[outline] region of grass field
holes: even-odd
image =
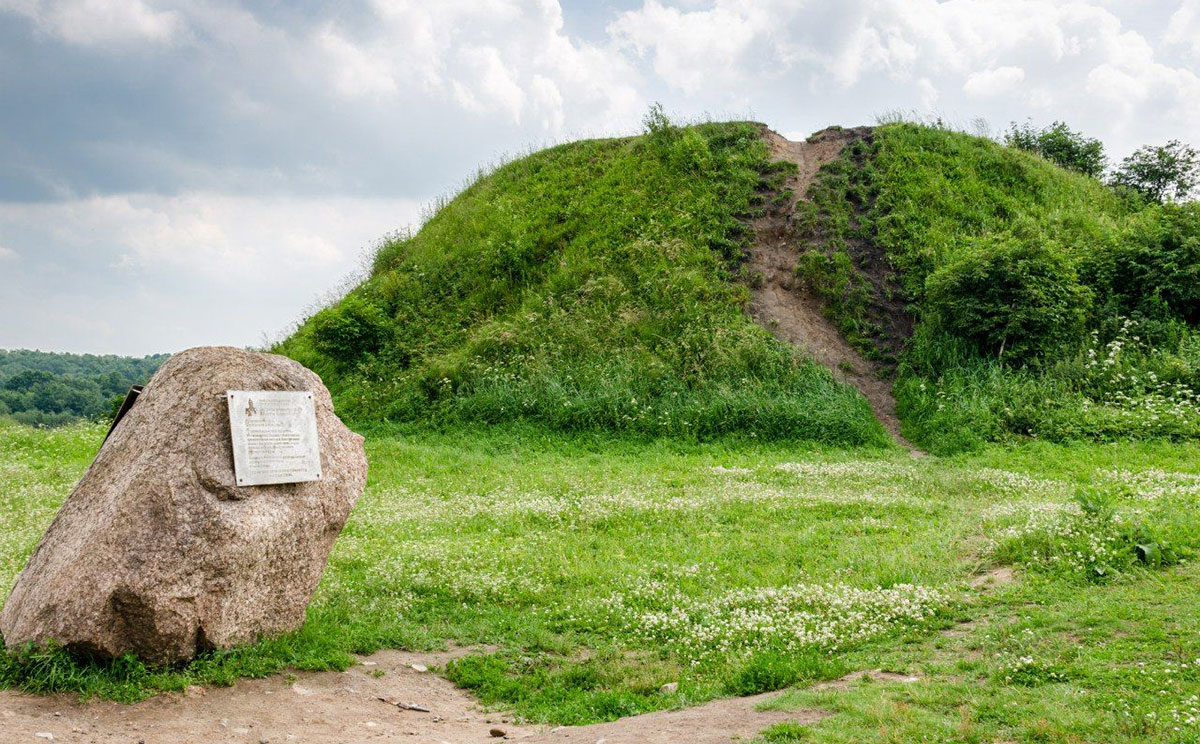
[[[1039,443],[954,457],[914,460],[895,450],[870,453],[747,443],[637,443],[621,439],[548,437],[532,429],[484,433],[370,434],[371,483],[337,544],[304,628],[294,635],[203,658],[182,669],[154,672],[128,660],[105,666],[80,665],[55,654],[0,658],[0,682],[30,690],[58,689],[127,700],[197,682],[224,683],[285,668],[344,668],[355,654],[383,647],[438,648],[450,644],[487,644],[496,650],[467,657],[443,671],[489,704],[514,710],[525,720],[577,723],[696,703],[711,697],[793,688],[774,705],[826,709],[836,713],[812,727],[763,732],[770,741],[1200,741],[1200,569],[1189,560],[1200,539],[1200,446],[1163,443],[1065,446]],[[104,430],[92,425],[45,431],[0,424],[0,593],[5,593],[54,512],[99,445]],[[865,681],[816,690],[812,683],[877,668],[920,677],[917,682]],[[978,580],[1001,565],[1015,568],[1016,581],[991,583]]]

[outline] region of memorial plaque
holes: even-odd
[[[314,403],[312,393],[301,391],[227,391],[236,480],[238,486],[248,486],[315,481],[321,479],[321,466]]]

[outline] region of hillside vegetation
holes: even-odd
[[[717,697],[788,689],[764,704],[806,717],[764,730],[756,741],[1200,742],[1200,421],[1195,400],[1200,362],[1197,206],[1152,204],[1030,154],[952,131],[902,124],[829,133],[789,163],[772,164],[761,124],[736,123],[677,128],[652,112],[643,137],[574,143],[535,154],[481,177],[412,236],[382,245],[369,278],[340,301],[315,314],[277,348],[319,371],[336,395],[338,411],[366,433],[371,477],[335,546],[300,630],[158,669],[128,655],[108,662],[52,648],[0,649],[0,687],[133,701],[169,689],[227,730],[213,703],[188,687],[298,670],[346,670],[379,648],[462,651],[436,670],[508,721],[578,724],[689,706]],[[107,427],[95,422],[42,430],[0,420],[0,601],[102,441]],[[842,349],[837,330],[894,381],[905,433],[942,457],[914,458],[887,441],[865,398],[803,355],[751,321],[746,303],[766,286],[781,286]],[[770,244],[783,261],[767,278],[744,259]],[[355,673],[397,679],[373,659]],[[306,694],[287,676],[267,693]],[[61,699],[48,699],[45,720],[50,728]]]
[[[796,164],[770,161],[761,124],[731,123],[676,127],[653,110],[641,137],[577,142],[533,154],[484,176],[447,204],[415,235],[382,245],[369,278],[340,302],[313,315],[278,349],[320,372],[335,392],[341,410],[357,422],[486,423],[526,421],[561,431],[619,431],[700,439],[728,434],[851,445],[886,441],[863,398],[752,322],[745,310],[751,278],[741,269],[754,215],[792,202],[784,183]],[[937,127],[897,123],[867,129],[817,175],[793,214],[798,272],[848,340],[892,372],[905,436],[933,452],[947,453],[1012,439],[1195,438],[1200,432],[1200,208],[1195,204],[1157,204],[1017,148]]]
[[[875,355],[898,345],[887,337],[884,297],[901,297],[918,323],[912,339],[901,339],[896,394],[908,436],[936,451],[953,451],[988,441],[1027,435],[1058,440],[1162,437],[1189,438],[1200,435],[1200,340],[1195,325],[1200,319],[1200,205],[1150,204],[1025,152],[957,132],[907,123],[878,127],[820,175],[805,216],[812,235],[800,270],[823,295],[846,336]],[[882,279],[864,270],[869,258],[883,254],[892,270]]]
[[[781,180],[782,166],[770,164],[758,124],[708,124],[682,130],[653,115],[643,137],[578,142],[542,151],[502,167],[479,180],[439,211],[415,236],[387,243],[378,253],[371,276],[343,300],[308,319],[279,349],[319,372],[334,392],[341,412],[360,422],[476,422],[529,421],[561,431],[600,430],[698,438],[729,434],[767,438],[809,439],[848,446],[887,441],[863,398],[757,326],[742,310],[748,294],[736,280],[741,250],[749,235],[744,219],[766,199]]]

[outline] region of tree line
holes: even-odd
[[[139,357],[44,352],[29,350],[0,350],[0,416],[37,426],[56,426],[82,419],[97,419],[111,416],[116,406],[132,385],[144,384],[169,355],[162,354]]]
[[[1023,124],[1013,123],[1003,137],[1006,145],[1035,153],[1065,168],[1102,180],[1115,189],[1149,202],[1182,202],[1194,198],[1200,179],[1200,153],[1194,148],[1178,140],[1172,140],[1163,145],[1144,145],[1111,168],[1103,145],[1100,141],[1073,130],[1065,122],[1057,121],[1040,129],[1028,121]]]

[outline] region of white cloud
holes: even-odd
[[[413,200],[335,198],[251,197],[195,192],[172,197],[147,194],[120,194],[60,202],[33,204],[0,204],[0,225],[10,233],[44,235],[59,243],[91,250],[110,250],[113,265],[132,273],[171,271],[206,277],[211,281],[258,284],[299,276],[317,277],[324,281],[354,265],[359,249],[385,234],[409,225],[416,220],[420,206]]]
[[[922,77],[917,81],[917,85],[920,97],[920,104],[922,109],[926,111],[931,111],[936,109],[940,98],[939,92],[936,86],[927,78]]]
[[[15,261],[19,259],[19,255],[13,250],[2,245],[0,245],[0,262],[11,261]]]
[[[502,59],[499,50],[494,47],[466,47],[459,53],[459,61],[462,65],[464,74],[461,79],[451,80],[456,100],[463,108],[476,113],[485,113],[497,110],[514,123],[520,123],[525,96],[524,92],[514,79],[517,70],[510,69]]]
[[[908,80],[919,71],[965,76],[1003,66],[998,61],[1024,51],[1055,63],[1080,52],[1081,37],[1120,30],[1120,22],[1106,10],[1081,3],[1053,3],[1036,0],[997,2],[990,0],[877,0],[856,0],[825,7],[779,0],[717,0],[711,9],[687,11],[662,5],[659,0],[647,0],[641,9],[625,12],[608,29],[621,44],[653,59],[655,71],[667,82],[688,91],[698,90],[703,81],[738,76],[744,80],[774,65],[781,74],[797,69],[815,70],[841,85],[854,85],[873,72]]]
[[[706,8],[648,0],[641,7],[622,13],[607,29],[618,47],[648,64],[660,81],[706,109],[727,105],[757,105],[789,94],[811,107],[833,108],[834,99],[869,114],[893,107],[953,107],[962,120],[982,115],[1017,121],[1028,114],[1069,120],[1122,151],[1169,130],[1181,134],[1194,130],[1199,122],[1194,70],[1163,48],[1154,48],[1142,29],[1154,29],[1146,4],[1090,1],[1008,0],[855,0],[834,4],[780,0],[716,0]],[[1200,49],[1200,0],[1187,0],[1177,9],[1160,9],[1166,42]],[[825,123],[842,123],[828,115]]]
[[[324,74],[330,77],[339,93],[347,97],[372,99],[377,103],[411,106],[422,99],[452,102],[464,112],[477,117],[498,116],[517,126],[528,118],[549,133],[561,133],[566,126],[610,126],[635,121],[645,104],[636,88],[638,76],[621,54],[565,35],[561,8],[556,1],[491,0],[482,4],[460,0],[432,3],[411,0],[374,0],[375,22],[367,30],[327,24],[314,39]]]
[[[542,129],[550,131],[561,131],[565,118],[565,114],[563,110],[564,100],[561,90],[555,81],[537,73],[531,81],[530,90],[530,98],[533,104],[534,113],[539,117]]]
[[[420,206],[412,200],[348,198],[245,197],[195,192],[173,197],[143,194],[120,194],[53,203],[26,204],[0,203],[0,233],[23,254],[15,272],[0,272],[0,311],[9,313],[0,329],[0,345],[72,348],[65,339],[75,338],[77,350],[177,349],[202,343],[255,344],[301,317],[304,308],[359,269],[363,251],[386,234],[416,222]],[[89,329],[63,323],[61,312],[88,318]],[[100,335],[100,328],[127,329],[136,320],[134,335]]]
[[[41,32],[80,46],[120,46],[138,42],[164,43],[170,40],[180,28],[180,18],[175,12],[155,10],[142,0],[0,0],[0,12],[14,13],[30,19]]]
[[[1200,0],[1183,0],[1180,6],[1169,19],[1167,28],[1164,34],[1164,41],[1169,44],[1181,46],[1188,50],[1193,62],[1200,62]]]
[[[0,0],[0,10],[29,18],[41,33],[76,45],[98,47],[154,46],[176,41],[200,50],[216,49],[239,60],[236,79],[228,80],[229,106],[244,107],[262,103],[247,96],[246,87],[259,88],[259,96],[271,96],[260,85],[280,76],[294,80],[326,80],[331,91],[341,98],[400,108],[409,116],[415,108],[445,101],[476,117],[499,115],[517,125],[527,116],[553,135],[567,127],[628,126],[647,104],[637,90],[638,74],[618,51],[569,37],[564,31],[562,11],[557,0],[444,0],[433,4],[419,0],[367,0],[368,22],[347,22],[336,12],[309,25],[273,26],[231,0],[177,4],[162,10],[154,0]]]
[[[378,97],[394,94],[397,90],[397,83],[387,64],[378,58],[373,57],[338,34],[331,28],[327,27],[317,34],[316,41],[317,45],[328,57],[331,64],[331,73],[335,86],[339,93],[351,98],[363,96],[370,97]]]
[[[688,11],[666,6],[656,0],[648,0],[641,9],[624,13],[608,26],[608,32],[621,46],[641,55],[651,54],[654,71],[658,77],[687,93],[695,93],[704,87],[721,85],[732,77],[738,77],[755,72],[747,63],[754,43],[770,44],[767,32],[773,23],[769,3],[727,2],[720,0],[710,9]],[[768,54],[777,54],[779,50],[769,49]]]
[[[1005,66],[970,74],[963,86],[963,91],[970,96],[992,96],[1010,93],[1018,88],[1025,78],[1025,72],[1022,68],[1013,66]]]

